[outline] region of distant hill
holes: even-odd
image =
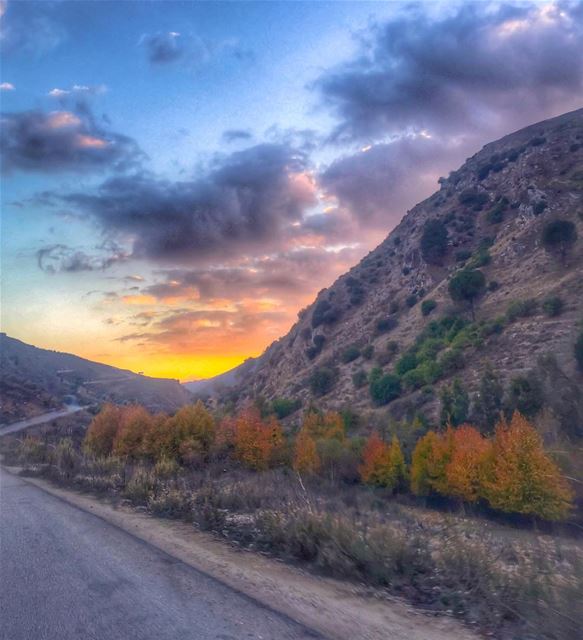
[[[153,411],[172,412],[191,400],[191,394],[181,386],[177,380],[152,378],[84,359],[74,355],[38,348],[9,337],[5,334],[0,334],[0,424],[38,414],[62,405],[68,396],[75,396],[81,404],[107,400],[118,403],[138,402]]]
[[[285,337],[273,343],[236,387],[229,390],[229,400],[290,398],[332,409],[348,408],[385,424],[389,414],[398,419],[421,413],[434,422],[439,411],[441,390],[458,376],[474,401],[485,369],[491,365],[508,395],[510,389],[521,402],[542,400],[569,434],[583,435],[583,374],[578,370],[574,352],[583,317],[583,108],[556,118],[533,125],[487,145],[447,178],[440,178],[440,190],[407,213],[382,244],[327,289],[322,290]],[[470,305],[451,299],[450,284],[462,271],[479,271],[474,323]],[[551,222],[575,232],[577,240],[545,246],[544,238]],[[448,317],[465,323],[466,331],[447,330]],[[371,374],[384,380],[375,387],[376,398],[369,387]]]
[[[222,393],[242,383],[246,375],[250,375],[258,363],[258,359],[254,358],[248,358],[245,362],[226,372],[210,378],[183,383],[183,386],[191,393],[199,397]]]

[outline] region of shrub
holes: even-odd
[[[423,316],[427,316],[437,307],[437,303],[435,300],[429,299],[428,300],[424,300],[421,305],[421,311]]]
[[[312,317],[312,327],[315,328],[323,324],[332,324],[338,320],[340,316],[339,310],[331,305],[331,304],[328,300],[322,299],[316,305]]]
[[[367,373],[363,370],[359,370],[352,375],[352,381],[355,388],[361,388],[366,384],[367,380]]]
[[[492,225],[498,224],[502,222],[504,218],[504,214],[506,206],[501,203],[497,203],[495,207],[488,212],[487,217],[487,222]]]
[[[418,299],[416,294],[412,294],[408,296],[407,295],[406,301],[407,307],[411,308],[417,303]]]
[[[527,417],[532,417],[543,407],[543,391],[537,378],[532,374],[525,376],[518,376],[512,379],[508,391],[508,395],[506,401],[506,411],[509,416],[515,411],[518,411]]]
[[[272,401],[271,406],[272,412],[276,415],[278,419],[282,419],[292,414],[298,410],[301,405],[301,401],[298,399],[282,398],[276,398]]]
[[[357,346],[353,344],[346,348],[342,353],[341,357],[341,361],[345,364],[347,364],[359,358],[361,354],[360,350]]]
[[[396,365],[395,370],[397,374],[402,375],[416,368],[418,364],[419,364],[415,353],[411,351],[407,351],[397,362]]]
[[[390,304],[389,311],[390,314],[394,314],[398,312],[399,310],[399,305],[398,301],[393,300]]]
[[[552,296],[545,299],[542,306],[544,312],[550,317],[554,317],[559,316],[562,312],[564,308],[564,302],[560,297],[556,296]]]
[[[535,136],[529,141],[529,145],[534,147],[539,146],[545,143],[546,142],[546,138],[542,136]]]
[[[509,322],[512,322],[521,317],[530,317],[536,314],[538,307],[538,302],[534,299],[530,299],[514,301],[510,303],[506,312],[506,317]]]
[[[541,200],[537,202],[536,202],[534,206],[533,207],[533,211],[534,215],[538,215],[542,214],[547,207],[548,206],[546,202],[547,201]]]
[[[377,321],[376,325],[376,329],[378,333],[386,333],[392,330],[398,326],[398,322],[396,318],[389,317],[387,318],[382,318]]]
[[[466,189],[459,195],[458,200],[461,204],[466,206],[470,206],[476,210],[481,210],[481,209],[485,203],[489,202],[489,198],[488,194],[484,192],[480,192],[474,189]]]
[[[387,404],[399,396],[401,391],[401,383],[398,376],[390,374],[383,374],[381,369],[376,369],[371,372],[369,387],[370,395],[375,405],[382,406]]]
[[[563,262],[568,252],[575,243],[577,239],[577,232],[574,224],[570,221],[562,219],[559,219],[548,222],[544,227],[542,235],[542,241],[545,248],[549,251],[557,251]]]
[[[456,262],[464,262],[469,259],[472,255],[472,251],[462,249],[462,250],[457,251],[455,255]]]
[[[498,281],[493,280],[488,283],[488,291],[493,292],[499,289],[499,285],[500,286]]]
[[[423,258],[430,264],[438,264],[446,253],[447,249],[448,233],[447,228],[443,222],[439,220],[429,220],[424,225],[420,245]]]
[[[336,374],[334,370],[328,367],[321,367],[314,370],[309,379],[309,385],[313,393],[317,396],[323,396],[330,392],[334,385],[336,380]]]
[[[367,344],[362,350],[362,355],[364,359],[369,360],[371,359],[374,353],[374,346],[371,344]]]

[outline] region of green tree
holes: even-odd
[[[485,370],[480,380],[479,389],[474,401],[474,414],[475,420],[483,433],[490,433],[493,429],[500,416],[503,406],[503,387],[490,365],[488,365]]]
[[[577,240],[577,232],[574,223],[570,221],[562,219],[559,219],[548,222],[545,226],[542,235],[542,242],[548,252],[557,252],[562,262],[564,262],[568,253]]]
[[[443,387],[441,394],[441,421],[442,425],[449,424],[457,426],[468,420],[469,408],[470,403],[468,394],[458,377],[457,377],[450,387]]]
[[[453,276],[450,281],[448,287],[451,298],[456,302],[465,302],[469,304],[471,310],[472,318],[475,319],[474,304],[476,299],[481,295],[485,288],[486,284],[486,279],[482,271],[475,269],[462,269]]]
[[[399,377],[393,374],[383,374],[381,369],[375,368],[371,373],[369,387],[369,391],[374,403],[380,406],[387,404],[399,396],[401,391],[401,383]]]
[[[424,224],[420,245],[422,254],[424,259],[431,264],[439,264],[447,251],[447,247],[448,235],[447,228],[443,222],[439,220],[429,220]]]

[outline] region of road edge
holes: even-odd
[[[458,621],[447,617],[429,617],[398,599],[386,600],[364,597],[362,589],[355,585],[313,575],[264,555],[240,550],[210,534],[198,531],[186,523],[157,517],[131,507],[116,506],[95,496],[55,485],[48,480],[20,475],[18,468],[1,465],[2,469],[48,494],[100,519],[174,559],[215,580],[250,600],[301,627],[316,638],[323,640],[382,640],[390,631],[392,640],[415,640],[420,637],[436,640],[470,640],[478,637]],[[424,635],[420,636],[413,632],[421,623]]]

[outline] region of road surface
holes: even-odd
[[[77,405],[68,405],[63,409],[57,410],[49,412],[24,420],[6,425],[0,425],[0,436],[17,432],[32,426],[43,424],[57,418],[78,412],[85,408]]]
[[[0,468],[0,640],[306,640],[316,635],[142,541],[8,473]]]

